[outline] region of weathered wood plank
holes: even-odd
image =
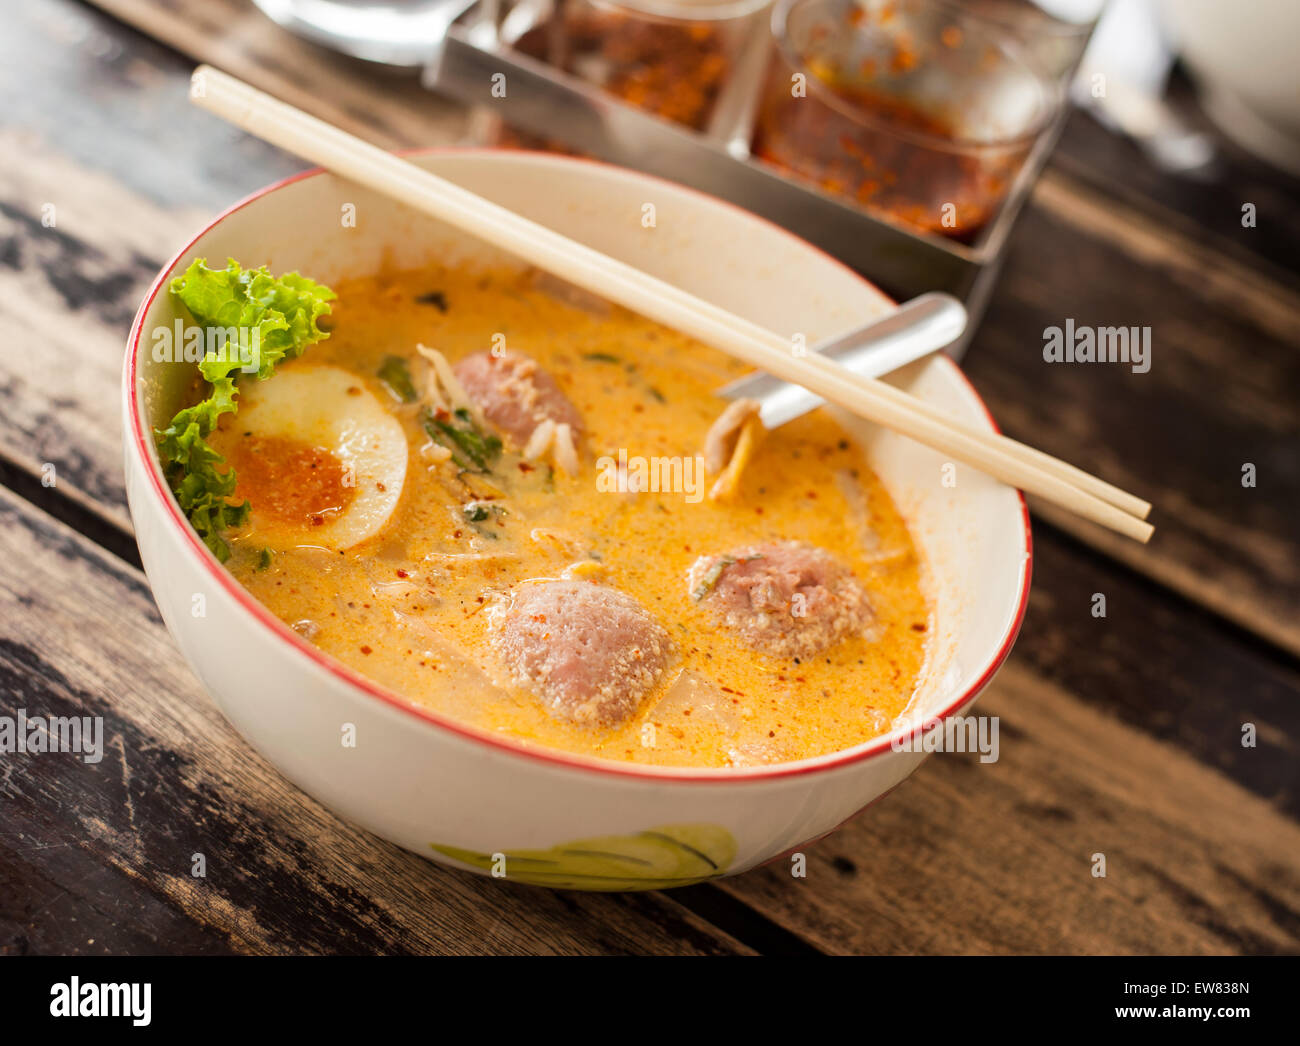
[[[501,883],[443,869],[344,824],[283,779],[235,734],[183,665],[164,629],[142,575],[12,495],[0,489],[0,619],[7,623],[0,645],[0,714],[104,716],[103,761],[89,765],[72,753],[0,756],[0,873],[12,878],[13,899],[0,908],[0,942],[15,950],[71,949],[75,941],[58,922],[76,918],[76,939],[97,940],[72,950],[225,951],[268,953],[737,953],[746,948],[661,894],[626,901],[610,895],[561,894]],[[195,853],[206,855],[206,878],[190,874]]]
[[[1152,163],[1133,142],[1109,132],[1088,114],[1076,111],[1054,157],[1054,166],[1109,198],[1117,199],[1155,219],[1157,223],[1199,243],[1212,242],[1215,251],[1227,255],[1255,269],[1270,269],[1273,279],[1300,288],[1300,260],[1294,246],[1300,239],[1300,211],[1294,205],[1300,181],[1249,155],[1222,136],[1202,113],[1191,86],[1181,75],[1173,77],[1168,100],[1186,121],[1213,137],[1220,153],[1213,168],[1197,177],[1172,177]],[[1243,205],[1254,205],[1256,223],[1252,229],[1242,226]]]
[[[1212,244],[1180,224],[1171,224],[1160,211],[1152,212],[1116,199],[1059,170],[1050,168],[1036,185],[1032,195],[1033,204],[1076,233],[1097,240],[1158,274],[1159,291],[1181,296],[1190,295],[1212,302],[1216,308],[1247,319],[1270,335],[1284,341],[1300,337],[1300,287],[1288,275],[1259,264],[1258,259],[1245,259],[1246,250],[1225,254],[1222,236]],[[1239,229],[1238,240],[1250,240],[1254,230]]]
[[[24,155],[29,163],[0,165],[0,446],[5,457],[44,476],[47,483],[75,487],[121,526],[129,527],[121,475],[119,384],[123,349],[133,311],[181,228],[196,225],[195,216],[174,216],[148,204],[110,179],[43,151],[29,136],[0,131],[0,150],[9,156]],[[42,209],[53,205],[53,227],[41,224]]]
[[[1300,669],[1292,659],[1245,633],[1231,633],[1210,613],[1151,587],[1143,577],[1119,568],[1067,541],[1041,533],[1035,547],[1035,582],[1025,626],[1015,652],[1017,662],[1100,711],[1173,746],[1269,802],[1280,812],[1300,821]],[[1241,726],[1248,721],[1257,728],[1256,747],[1241,746]],[[1105,618],[1093,617],[1098,595],[1105,599]]]
[[[206,217],[245,192],[305,166],[293,158],[195,112],[182,88],[189,71],[176,52],[77,0],[45,0],[34,4],[6,5],[5,32],[0,35],[0,104],[4,104],[6,130],[56,144],[59,150],[82,169],[101,172],[158,205]],[[51,183],[51,190],[71,190],[55,202],[71,203],[77,187]],[[27,159],[21,151],[8,157],[18,167]],[[138,233],[147,236],[151,231],[146,225]]]
[[[68,841],[56,811],[46,811],[41,825],[5,835],[0,842],[0,956],[37,955],[230,954],[230,943],[214,930],[192,920],[183,910],[173,907],[119,869],[102,861],[87,843]],[[6,798],[6,807],[18,800]]]
[[[1149,576],[1297,654],[1300,650],[1300,534],[1293,517],[1300,500],[1300,468],[1295,453],[1300,431],[1300,364],[1300,298],[1266,282],[1247,295],[1248,274],[1175,237],[1164,242],[1141,217],[1089,197],[1067,195],[1058,179],[1045,181],[1035,196],[1050,204],[1026,208],[1014,236],[1004,272],[964,366],[1006,431],[1149,498],[1158,532],[1149,547],[1114,539],[1092,527],[1046,509],[1048,518]],[[1134,374],[1128,365],[1045,362],[1044,332],[1069,320],[1081,326],[1150,327],[1150,371]],[[1255,465],[1257,486],[1243,486],[1243,466]]]

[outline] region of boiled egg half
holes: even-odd
[[[241,383],[238,412],[227,416],[209,441],[237,472],[236,499],[251,502],[250,520],[238,538],[278,548],[307,543],[344,551],[376,535],[389,520],[400,499],[406,476],[409,446],[401,425],[354,374],[334,366],[289,366],[264,381]]]

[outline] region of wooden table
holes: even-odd
[[[1003,277],[967,360],[969,374],[1007,430],[1154,500],[1159,532],[1145,549],[1045,511],[1036,516],[1034,592],[1019,644],[980,708],[1002,718],[1002,760],[988,767],[960,755],[931,760],[884,803],[809,850],[806,880],[779,864],[685,891],[618,896],[556,893],[502,884],[437,867],[343,823],[283,780],[239,739],[204,696],[162,626],[140,568],[124,503],[119,446],[119,374],[126,329],[149,280],[207,215],[300,164],[188,107],[187,74],[205,59],[388,147],[450,142],[464,118],[404,76],[346,61],[287,36],[237,0],[50,0],[8,8],[0,50],[0,418],[0,713],[103,714],[107,753],[97,766],[69,757],[0,757],[0,952],[151,952],[1202,953],[1296,952],[1300,939],[1300,310],[1300,201],[1295,184],[1230,151],[1219,178],[1201,185],[1155,172],[1134,148],[1077,114],[1017,228]],[[1043,330],[1072,316],[1079,324],[1152,326],[1153,365],[1146,375],[1122,367],[1047,365],[1041,358]],[[207,854],[207,879],[189,875],[192,853]],[[1091,616],[1093,593],[1106,594],[1107,617]],[[1091,875],[1093,853],[1107,855],[1107,877]],[[1256,205],[1257,227],[1241,226],[1244,203]],[[1255,724],[1257,746],[1242,747],[1244,723]],[[1244,464],[1256,466],[1257,486],[1242,486]]]

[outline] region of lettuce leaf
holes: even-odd
[[[261,381],[271,376],[280,360],[300,356],[308,346],[329,336],[318,324],[321,317],[330,314],[334,291],[294,272],[276,278],[264,267],[245,271],[231,258],[224,269],[211,268],[200,258],[170,284],[170,293],[212,337],[198,370],[211,387],[206,399],[177,413],[167,428],[154,431],[165,474],[180,506],[208,547],[224,563],[231,551],[221,532],[247,521],[250,505],[230,503],[237,483],[235,474],[206,442],[223,414],[237,412],[237,381],[245,366]],[[233,330],[233,345],[224,336]]]

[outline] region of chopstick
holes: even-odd
[[[922,443],[991,476],[1145,544],[1155,528],[1144,521],[1151,505],[1063,462],[1011,440],[969,427],[883,381],[861,377],[813,352],[796,358],[786,339],[754,323],[521,216],[295,108],[209,66],[200,66],[192,76],[191,101],[251,134],[501,248],[557,276],[728,353],[771,374],[803,386],[852,413]]]

